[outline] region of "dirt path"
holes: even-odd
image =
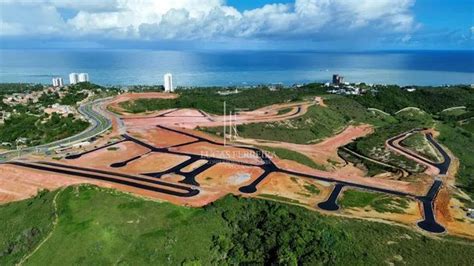
[[[199,110],[187,108],[181,109],[176,109],[162,110],[145,114],[121,116],[127,128],[149,128],[158,125],[170,127],[176,127],[193,129],[197,127],[217,127],[222,126],[226,123],[236,125],[252,123],[273,122],[286,120],[299,117],[305,114],[310,106],[316,105],[314,101],[306,101],[308,102],[287,103],[271,105],[251,111],[239,112],[230,116],[228,111],[226,116],[222,115],[210,115]],[[278,114],[279,111],[291,108],[289,113]]]

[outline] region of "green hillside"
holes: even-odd
[[[301,88],[289,88],[279,89],[272,91],[266,88],[244,89],[240,89],[238,94],[221,95],[217,92],[224,90],[221,88],[201,88],[178,90],[179,97],[175,99],[141,99],[121,103],[120,106],[130,113],[137,113],[175,108],[196,108],[212,114],[223,114],[223,106],[226,101],[227,110],[233,110],[236,108],[245,108],[252,110],[273,104],[289,102],[300,101],[307,97],[317,95],[326,94],[326,89],[320,84],[309,84]]]
[[[28,254],[31,255],[24,265],[109,265],[113,264],[130,265],[221,265],[252,264],[319,265],[323,264],[342,265],[373,265],[385,263],[416,265],[470,265],[474,257],[474,245],[448,239],[433,239],[402,227],[380,223],[343,218],[324,216],[299,207],[263,200],[240,198],[228,196],[204,208],[188,208],[136,198],[116,191],[89,186],[68,187],[59,194],[56,201],[57,205],[58,223],[53,230],[51,224],[55,216],[52,205],[55,192],[45,193],[33,199],[0,206],[0,214],[7,225],[0,227],[0,265],[13,265]],[[34,253],[30,253],[50,231],[52,236]]]

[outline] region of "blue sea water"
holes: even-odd
[[[173,74],[175,84],[179,86],[250,85],[269,83],[281,83],[289,85],[297,83],[318,82],[325,82],[330,80],[332,74],[337,73],[344,76],[346,81],[385,84],[414,85],[474,84],[474,51],[422,51],[337,53],[333,52],[292,52],[270,51],[240,51],[206,52],[134,50],[0,50],[0,82],[19,82],[50,83],[53,76],[62,76],[66,82],[69,72],[88,72],[92,82],[104,85],[163,84],[163,73],[169,72]]]

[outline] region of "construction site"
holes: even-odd
[[[0,170],[6,178],[0,179],[0,204],[30,198],[43,189],[53,190],[65,186],[84,183],[120,190],[153,199],[191,207],[204,206],[228,194],[269,199],[296,205],[326,214],[374,220],[413,228],[427,234],[451,234],[474,239],[474,222],[464,218],[464,213],[459,210],[459,201],[450,194],[459,162],[448,150],[436,141],[433,129],[416,129],[386,140],[386,146],[394,152],[426,167],[425,177],[413,182],[380,177],[368,177],[352,164],[344,162],[338,155],[338,149],[358,138],[373,133],[371,124],[349,125],[337,134],[314,144],[298,144],[246,138],[239,135],[238,125],[280,121],[297,118],[306,113],[309,107],[315,105],[325,109],[324,100],[319,97],[306,101],[272,105],[255,110],[229,109],[223,104],[223,115],[214,115],[195,109],[171,109],[140,114],[128,113],[120,106],[121,102],[144,98],[173,99],[179,95],[167,93],[133,93],[121,95],[99,104],[104,113],[113,127],[90,144],[61,150],[59,154],[47,156],[33,153],[0,165]],[[422,133],[442,157],[442,162],[434,162],[403,146],[400,142],[414,132]],[[331,167],[316,169],[289,159],[284,159],[260,147],[283,148],[301,153],[317,163],[335,162]],[[343,203],[352,193],[371,193],[384,199],[387,208],[382,211],[373,206],[353,207]],[[220,136],[208,134],[198,128],[222,127]]]

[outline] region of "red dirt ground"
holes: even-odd
[[[100,181],[88,180],[76,177],[51,173],[46,173],[41,171],[31,170],[11,165],[0,165],[0,172],[2,173],[0,176],[0,204],[8,202],[22,200],[36,195],[39,191],[44,189],[53,190],[66,186],[84,183],[89,183],[111,188],[112,186]]]
[[[263,170],[257,167],[252,167],[232,164],[224,163],[219,163],[207,170],[200,174],[196,177],[196,181],[201,184],[202,187],[214,189],[218,188],[222,191],[227,191],[227,193],[231,193],[236,191],[240,187],[252,182],[256,178],[263,173]]]
[[[90,168],[109,169],[109,165],[117,162],[124,161],[129,159],[143,154],[149,151],[149,150],[132,142],[124,142],[111,146],[110,148],[114,147],[118,147],[118,150],[114,150],[102,149],[96,152],[89,153],[82,156],[74,161],[62,160],[63,163],[78,165]]]
[[[162,148],[185,143],[197,140],[194,138],[190,137],[167,130],[155,127],[151,128],[133,128],[128,130],[128,133],[133,137],[135,137],[152,145],[156,147]]]
[[[266,179],[266,181],[261,184],[257,192],[258,196],[262,197],[266,194],[275,195],[288,199],[297,200],[301,204],[315,209],[316,204],[325,200],[331,192],[333,187],[330,183],[294,176],[290,176],[283,173],[271,173]],[[313,193],[304,187],[309,185],[314,185],[319,191],[319,193]]]
[[[190,158],[187,156],[180,156],[171,154],[163,153],[152,153],[144,156],[140,159],[129,163],[125,166],[117,170],[125,172],[137,174],[146,173],[159,172],[167,170],[178,164],[179,164],[185,161]]]

